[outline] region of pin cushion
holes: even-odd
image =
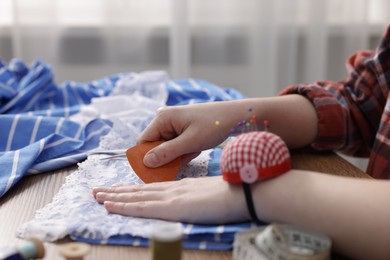
[[[242,183],[249,211],[253,220],[260,222],[257,218],[253,204],[253,199],[251,194],[250,185],[255,182],[269,179],[280,175],[287,172],[291,169],[291,159],[289,151],[284,141],[278,135],[264,131],[256,131],[241,134],[229,141],[222,152],[220,164],[223,179],[228,182],[233,183]]]

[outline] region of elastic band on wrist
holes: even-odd
[[[256,213],[254,205],[251,191],[250,184],[243,182],[242,184],[245,196],[247,207],[250,214],[251,219],[258,224],[262,223],[258,218]]]

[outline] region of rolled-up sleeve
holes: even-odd
[[[375,51],[360,51],[351,56],[347,61],[348,78],[340,81],[318,81],[311,84],[301,84],[289,86],[280,93],[280,95],[294,94],[299,94],[304,96],[310,100],[316,110],[318,119],[318,131],[316,139],[311,145],[312,148],[322,151],[327,150],[336,150],[354,156],[365,157],[369,156],[375,140],[375,135],[381,123],[381,118],[386,102],[390,86],[381,84],[381,78],[383,78],[383,67],[377,65],[383,61],[377,59],[385,59],[389,62],[390,57],[381,56],[385,48],[389,52],[389,27],[384,36],[381,43]]]

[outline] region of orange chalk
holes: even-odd
[[[129,162],[131,166],[140,179],[145,183],[159,182],[170,181],[175,180],[181,163],[181,158],[178,158],[171,162],[157,168],[150,168],[144,165],[143,160],[146,153],[153,148],[164,142],[162,141],[156,141],[152,142],[142,143],[138,145],[132,147],[126,151],[126,155]]]

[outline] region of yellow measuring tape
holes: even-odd
[[[235,260],[251,260],[272,259],[295,260],[317,260],[330,259],[331,247],[331,242],[330,238],[320,233],[294,226],[277,224],[272,224],[265,227],[253,229],[237,233],[234,241],[233,258]]]

